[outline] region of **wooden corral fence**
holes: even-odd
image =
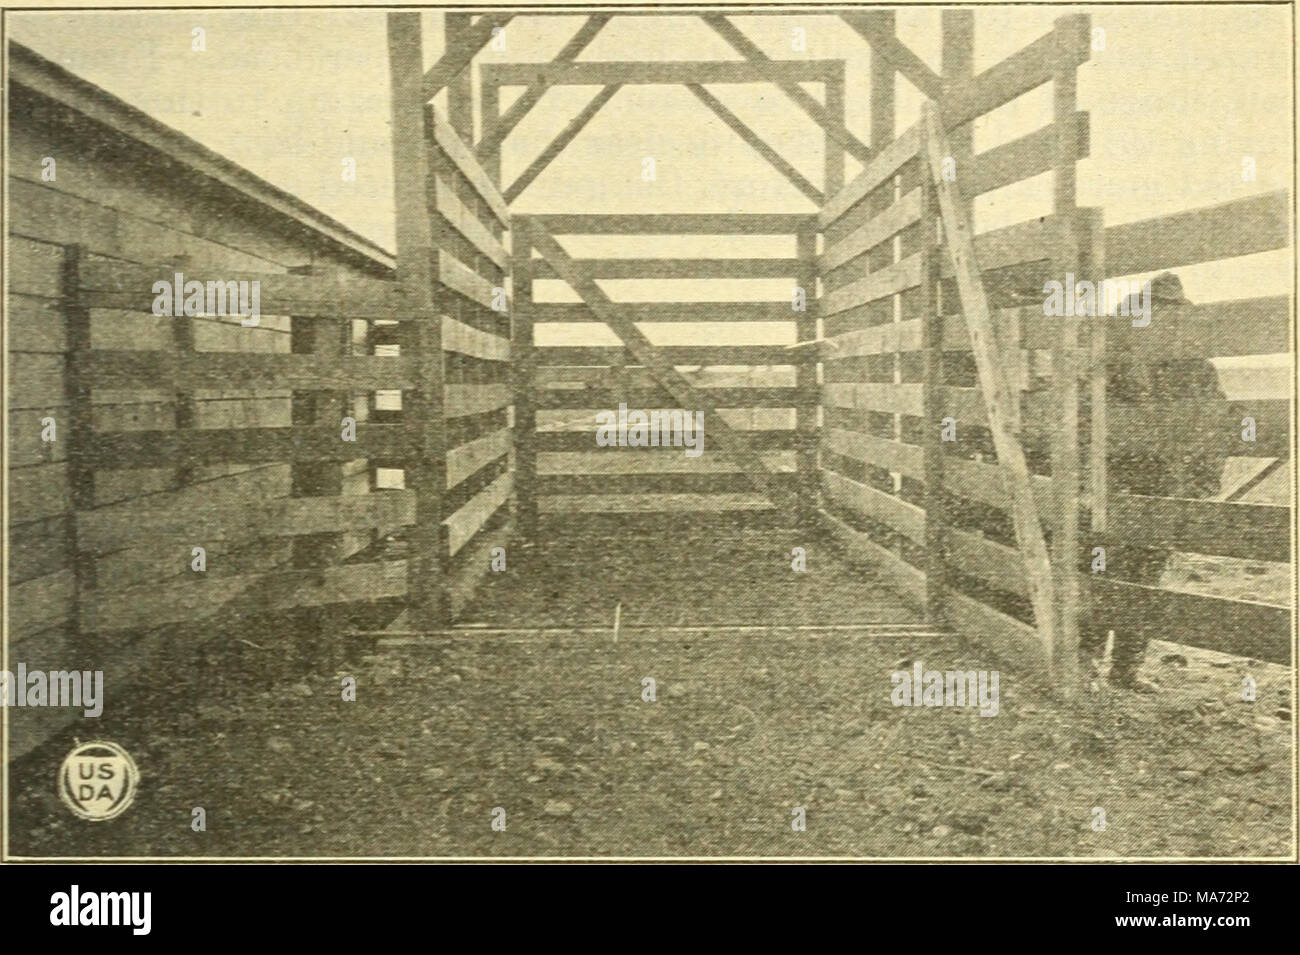
[[[815,337],[813,311],[795,310],[792,296],[766,302],[533,303],[533,281],[568,277],[590,298],[599,294],[590,284],[593,279],[787,279],[790,287],[814,288],[815,221],[808,215],[556,215],[516,217],[513,273],[518,290],[515,318],[521,377],[516,400],[520,527],[535,528],[537,514],[661,514],[692,512],[726,515],[733,522],[776,509],[773,501],[734,461],[711,452],[719,422],[733,430],[732,440],[761,463],[765,481],[792,499],[810,503],[815,479],[816,380],[814,351],[775,345],[708,342],[703,335],[681,346],[650,345],[634,337],[623,346],[539,346],[532,342],[535,324],[593,322],[601,310],[654,336],[698,322],[697,328],[735,328],[737,322],[784,325],[791,336],[808,342]],[[756,258],[560,258],[530,255],[540,236],[586,237],[611,235],[707,236],[723,243],[731,235],[780,237],[797,256]],[[592,432],[598,411],[617,412],[621,403],[636,414],[650,409],[703,415],[705,453],[689,457],[682,446],[657,446],[629,453],[627,448],[597,446]],[[680,373],[682,380],[658,378],[647,351]]]
[[[882,146],[863,172],[822,209],[824,361],[822,455],[823,521],[852,551],[887,571],[900,589],[926,604],[930,616],[1048,674],[1068,693],[1072,687],[1080,627],[1149,635],[1288,663],[1291,608],[1161,590],[1158,570],[1170,550],[1289,562],[1291,508],[1210,499],[1229,455],[1292,460],[1289,400],[1231,401],[1215,391],[1211,357],[1289,352],[1289,300],[1283,297],[1195,305],[1154,303],[1150,326],[1135,327],[1129,317],[1045,317],[1045,280],[1118,278],[1288,247],[1288,196],[1277,193],[1105,229],[1099,212],[1075,205],[1075,162],[1088,154],[1088,117],[1074,106],[1075,69],[1089,57],[1088,17],[1063,17],[1051,33],[977,76],[970,76],[970,15],[945,15],[944,74],[930,84],[938,93],[924,120]],[[1055,184],[1052,214],[971,237],[969,204],[982,193],[1051,171]],[[1053,86],[1054,122],[1013,141],[972,156],[970,122],[1049,81]],[[873,89],[873,119],[890,132],[889,86]],[[1145,564],[1146,580],[1114,572],[1126,565]],[[1133,493],[1134,476],[1164,490]],[[886,16],[868,21],[878,37],[889,30]],[[1257,425],[1253,443],[1241,440],[1249,416]],[[1213,472],[1198,484],[1188,472]]]
[[[1045,317],[1044,282],[1140,275],[1288,247],[1288,197],[1277,193],[1116,227],[1076,203],[1076,163],[1089,155],[1089,119],[1076,105],[1076,71],[1089,59],[1089,17],[1063,16],[1045,36],[976,76],[972,10],[943,11],[942,69],[935,73],[897,38],[889,10],[840,14],[872,48],[869,146],[846,127],[843,62],[770,59],[723,13],[700,16],[741,58],[721,61],[609,63],[576,59],[612,16],[591,15],[550,63],[483,63],[475,124],[473,59],[511,13],[448,14],[446,51],[425,69],[418,12],[388,14],[397,240],[396,265],[337,224],[26,51],[13,54],[10,229],[10,658],[66,666],[96,662],[73,653],[109,642],[127,670],[144,665],[141,643],[197,622],[208,630],[264,614],[391,600],[412,631],[452,626],[500,545],[537,538],[542,515],[558,528],[577,512],[641,511],[630,525],[652,533],[658,517],[705,511],[825,529],[941,623],[1074,691],[1079,634],[1166,624],[1159,636],[1272,660],[1289,660],[1290,608],[1161,590],[1156,557],[1171,550],[1275,562],[1291,561],[1289,507],[1241,503],[1202,472],[1231,456],[1293,461],[1290,402],[1230,399],[1203,373],[1209,359],[1290,352],[1287,297],[1195,304],[1158,302],[1146,328],[1122,318]],[[624,85],[680,84],[816,207],[793,214],[512,215],[511,206]],[[706,88],[721,83],[770,83],[824,133],[824,181],[814,185]],[[706,454],[692,460],[678,446],[618,454],[596,446],[594,413],[619,407],[704,412]],[[550,87],[567,83],[601,89],[510,185],[500,182],[500,147]],[[763,236],[789,245],[775,258],[617,258],[577,251],[623,236]],[[177,276],[204,283],[259,282],[261,319],[252,328],[235,316],[166,317],[154,314],[155,284]],[[614,301],[601,281],[697,279],[786,280],[793,296],[776,301]],[[972,205],[981,195],[1049,173],[1053,182],[1049,214],[972,235]],[[976,154],[971,124],[1015,99],[1051,83],[1053,119],[1041,129]],[[782,345],[706,341],[694,322],[789,325]],[[538,328],[571,321],[604,324],[618,345],[539,344]],[[901,74],[928,99],[921,122],[897,133],[894,79]],[[35,170],[57,147],[103,169],[46,183]],[[560,279],[577,302],[535,301],[535,283]],[[272,238],[258,232],[270,209],[286,221]],[[205,547],[209,570],[191,572],[192,548]],[[502,86],[526,89],[503,111]],[[1096,548],[1106,549],[1110,569],[1094,573]],[[664,345],[674,326],[697,337]],[[864,170],[845,185],[846,156]],[[52,415],[61,438],[41,440]],[[89,120],[52,121],[66,109]]]

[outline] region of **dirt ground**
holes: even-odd
[[[1167,645],[1153,646],[1146,673],[1164,688],[1149,698],[1099,687],[1072,712],[1003,671],[998,716],[980,717],[972,710],[891,706],[889,672],[919,660],[929,669],[980,668],[985,655],[947,636],[795,635],[760,640],[734,632],[685,635],[640,631],[622,636],[506,639],[481,635],[381,649],[252,689],[230,680],[196,706],[185,700],[138,702],[104,715],[100,729],[131,752],[144,778],[133,809],[110,823],[82,823],[59,804],[53,781],[68,740],[40,750],[13,768],[11,852],[18,855],[463,856],[1277,856],[1291,851],[1289,671]],[[252,674],[268,652],[242,645],[240,666]],[[1257,701],[1241,701],[1241,679],[1249,673],[1259,681]],[[342,701],[342,677],[357,678],[357,702]],[[206,809],[207,832],[191,831],[192,808]],[[657,701],[642,701],[643,677],[656,680]],[[806,810],[806,832],[792,829],[794,807]],[[505,832],[490,827],[496,807],[505,809]],[[1095,806],[1105,810],[1105,830],[1094,831]]]

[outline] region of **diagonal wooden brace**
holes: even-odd
[[[963,211],[956,183],[944,179],[943,165],[950,152],[933,104],[927,102],[923,107],[922,136],[956,278],[964,317],[967,325],[996,454],[1012,500],[1012,513],[1018,543],[1025,560],[1026,581],[1038,631],[1048,663],[1049,675],[1055,678],[1055,596],[1051,563],[1031,487],[1030,476],[1024,453],[1011,425],[1014,396],[998,359],[997,341],[976,256],[970,224]]]
[[[581,265],[568,256],[556,240],[534,219],[527,226],[532,244],[561,278],[571,286],[598,320],[605,323],[622,341],[625,347],[684,409],[704,412],[708,418],[707,433],[746,474],[756,488],[787,514],[798,514],[799,498],[780,484],[766,467],[760,456],[749,449],[737,433],[727,426],[704,390],[698,388],[683,375],[637,327],[634,320],[626,315],[603,291]]]

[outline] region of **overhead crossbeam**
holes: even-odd
[[[806,196],[819,206],[825,201],[822,191],[818,189],[724,104],[699,84],[688,84],[687,88],[731,129],[775,169]]]
[[[833,116],[810,94],[799,85],[797,79],[782,78],[775,82],[787,96],[806,113],[836,142],[842,146],[857,159],[864,162],[872,156],[872,150],[848,130],[841,119]],[[724,16],[719,14],[704,15],[703,20],[753,65],[766,64],[774,65],[781,61],[773,61]],[[843,61],[835,61],[841,74],[843,69]]]
[[[943,80],[894,34],[892,11],[881,12],[841,13],[841,19],[867,41],[873,52],[916,87],[923,95],[932,100],[939,100],[943,94]]]
[[[843,60],[772,60],[763,56],[763,60],[681,61],[601,61],[514,63],[489,63],[482,66],[483,82],[495,85],[531,86],[538,83],[550,86],[569,85],[668,85],[772,82],[797,86],[798,82],[826,82],[842,76]],[[814,98],[804,93],[819,113],[825,112]]]
[[[507,203],[513,203],[518,197],[577,136],[621,87],[615,84],[604,87],[574,119],[569,122],[561,132],[504,192],[504,198]]]
[[[447,50],[439,60],[425,73],[423,83],[423,97],[426,102],[432,99],[446,86],[465,70],[487,41],[491,39],[494,29],[504,26],[513,18],[513,14],[498,14],[494,12],[483,16],[460,35],[456,44]]]
[[[540,80],[531,83],[525,91],[489,128],[486,124],[490,121],[486,116],[484,133],[475,149],[480,161],[495,153],[502,143],[549,89],[549,83]],[[572,62],[592,41],[612,17],[608,15],[595,15],[590,17],[553,59],[555,63]]]
[[[775,506],[790,514],[798,513],[799,498],[780,483],[758,455],[749,449],[741,437],[726,424],[704,390],[698,388],[676,369],[672,362],[640,330],[633,319],[608,298],[588,272],[567,254],[555,239],[534,220],[528,218],[526,226],[531,245],[547,260],[556,273],[570,285],[598,320],[606,324],[620,339],[627,350],[684,409],[704,412],[708,417],[708,434],[750,479],[756,490],[768,496]]]

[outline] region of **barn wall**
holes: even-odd
[[[301,266],[380,277],[390,274],[380,255],[370,259],[252,196],[196,172],[177,157],[139,141],[33,89],[13,83],[9,124],[8,222],[9,604],[11,666],[65,668],[92,663],[78,658],[75,642],[74,491],[69,473],[68,449],[73,427],[67,391],[69,327],[62,303],[62,271],[74,244],[86,255],[149,265],[184,256],[183,266],[279,273]],[[179,413],[197,428],[275,427],[291,425],[292,391],[231,389],[195,392],[191,408],[173,393],[144,390],[94,391],[91,427],[96,432],[175,429]],[[278,498],[290,495],[290,464],[96,471],[92,506],[97,509],[204,501]],[[91,576],[99,588],[134,588],[189,574],[189,548],[171,550],[128,539],[116,550],[96,558]],[[95,309],[90,313],[90,347],[135,350],[176,349],[182,322],[149,314]],[[290,352],[291,318],[263,315],[259,327],[242,328],[235,319],[193,319],[193,347],[199,351]],[[285,566],[291,558],[291,539],[212,543],[208,548],[208,575],[253,573]],[[368,461],[341,464],[345,494],[368,494],[371,483]],[[367,323],[351,322],[338,331],[362,350]],[[52,444],[41,441],[41,420],[53,416],[59,435]],[[343,550],[352,554],[370,542],[365,533],[347,536]],[[369,406],[368,395],[353,398],[354,415],[362,421]],[[42,180],[43,157],[55,159],[55,180]]]

